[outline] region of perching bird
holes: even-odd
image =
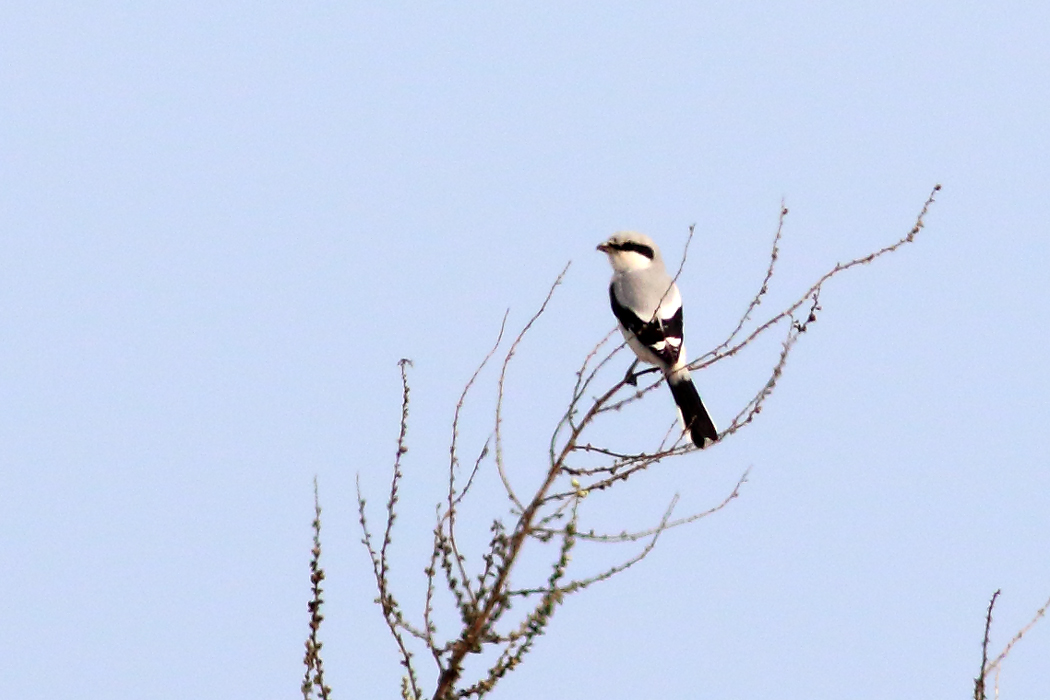
[[[681,297],[678,288],[666,270],[659,250],[650,237],[640,233],[627,231],[617,233],[596,248],[606,254],[614,271],[610,286],[611,305],[625,339],[640,361],[656,366],[663,372],[679,410],[684,426],[690,433],[693,442],[699,449],[718,439],[718,432],[702,401],[686,367],[687,359],[683,338],[683,318]]]

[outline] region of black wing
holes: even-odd
[[[656,318],[644,321],[632,311],[618,302],[612,283],[609,289],[612,310],[618,321],[642,343],[670,367],[674,366],[677,362],[683,338],[683,314],[681,306],[670,319]]]

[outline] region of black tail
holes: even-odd
[[[689,431],[693,442],[697,447],[702,449],[705,445],[705,440],[716,441],[718,437],[718,432],[704,405],[692,380],[687,376],[683,378],[669,379],[669,385],[674,399],[681,413],[686,427]]]

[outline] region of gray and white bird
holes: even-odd
[[[683,316],[680,292],[665,267],[660,251],[650,237],[637,232],[625,231],[616,233],[596,248],[606,254],[614,271],[609,290],[612,309],[624,338],[639,360],[657,367],[665,376],[685,427],[697,447],[702,448],[718,439],[718,432],[703,403],[689,373],[683,335]]]

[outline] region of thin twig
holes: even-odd
[[[411,361],[403,358],[399,363],[403,388],[401,417],[390,494],[387,504],[387,518],[383,541],[378,555],[373,547],[365,516],[365,500],[361,494],[359,478],[357,488],[360,522],[364,536],[363,541],[371,557],[379,595],[378,601],[381,606],[384,617],[399,648],[407,674],[406,683],[415,697],[420,697],[415,672],[411,662],[412,656],[401,633],[401,628],[422,639],[427,635],[407,625],[396,601],[389,590],[389,570],[387,550],[392,540],[392,529],[396,516],[399,482],[402,476],[401,459],[408,449],[405,441],[409,408],[409,387],[407,379],[407,367],[411,365]]]
[[[523,338],[538,318],[543,314],[555,291],[562,282],[571,264],[571,260],[563,269],[554,282],[539,309],[529,320],[512,344],[504,360],[498,384],[495,426],[496,463],[498,472],[509,497],[520,512],[524,507],[515,494],[505,470],[503,458],[501,425],[502,421],[502,408],[507,368]]]
[[[405,443],[409,405],[409,387],[407,379],[407,367],[412,365],[410,360],[403,358],[398,362],[403,388],[401,420],[393,471],[390,494],[387,504],[387,516],[386,527],[380,553],[380,578],[386,582],[388,572],[387,549],[390,543],[393,524],[396,518],[395,506],[398,500],[398,490],[399,482],[402,476],[401,467],[402,456],[409,451]]]
[[[370,531],[367,526],[365,510],[366,502],[360,491],[360,477],[357,481],[357,495],[359,511],[359,521],[362,527],[363,537],[362,541],[370,555],[377,584],[379,596],[376,602],[380,604],[384,618],[399,649],[402,659],[401,664],[405,667],[407,674],[406,681],[414,697],[420,697],[414,669],[411,662],[412,654],[408,649],[398,623],[400,616],[396,602],[389,592],[387,582],[381,572],[380,558],[372,544]]]
[[[576,374],[577,378],[568,407],[556,426],[552,434],[549,445],[549,463],[554,464],[558,436],[563,428],[567,426],[571,429],[576,427],[573,423],[573,417],[576,413],[578,404],[584,393],[599,371],[622,349],[626,346],[625,342],[621,344],[610,352],[594,367],[585,380],[583,378],[589,364],[599,351],[617,331],[617,327],[613,327],[594,347],[588,354]]]
[[[779,257],[779,244],[782,236],[784,221],[788,211],[782,199],[777,229],[774,238],[768,266],[762,283],[759,290],[750,302],[747,308],[741,317],[736,327],[721,344],[698,359],[712,355],[717,355],[719,351],[729,346],[732,341],[739,333],[750,318],[752,313],[768,291],[770,282],[774,273],[775,265]]]
[[[985,679],[988,671],[987,658],[991,624],[992,624],[992,613],[997,599],[1001,593],[1001,589],[995,591],[990,600],[987,611],[985,628],[982,646],[982,657],[981,670],[979,674],[975,679],[974,700],[986,700]]]
[[[731,491],[721,502],[706,510],[672,521],[662,523],[660,527],[632,533],[622,533],[611,535],[602,535],[594,533],[594,531],[578,533],[578,537],[582,540],[607,543],[618,543],[637,540],[654,535],[659,531],[666,531],[687,524],[691,523],[720,511],[735,499],[739,497],[741,488],[747,481],[750,471],[750,466],[740,477]]]
[[[556,591],[564,596],[586,588],[595,583],[604,581],[634,565],[646,557],[654,548],[661,534],[668,529],[668,521],[679,499],[677,493],[671,501],[661,520],[660,524],[650,532],[651,539],[641,552],[626,561],[612,567],[597,575],[584,579],[573,581],[561,588],[553,588],[523,589],[515,591],[509,591],[508,595],[525,597],[540,593],[548,595]],[[574,532],[575,537],[581,536]]]
[[[993,669],[998,670],[1001,664],[1009,654],[1016,643],[1044,616],[1050,607],[1050,600],[1049,598],[1035,614],[1028,624],[1018,632],[1014,636],[999,655],[989,664],[985,664],[984,669],[984,676]],[[987,640],[987,631],[986,633],[986,642]],[[987,657],[985,653],[985,662]]]
[[[308,604],[310,632],[305,644],[306,648],[304,659],[306,670],[301,687],[304,700],[311,700],[315,688],[321,700],[328,700],[331,688],[325,684],[323,661],[321,654],[323,644],[319,639],[319,630],[324,617],[321,613],[323,602],[321,584],[325,577],[324,570],[320,564],[321,548],[320,534],[321,530],[321,508],[319,503],[318,484],[316,475],[314,481],[314,494],[315,516],[312,523],[313,533],[313,546],[311,550],[310,572],[312,598]]]
[[[702,356],[688,365],[690,370],[697,370],[711,365],[721,360],[734,355],[771,327],[788,318],[792,318],[795,311],[820,291],[825,282],[839,274],[856,266],[869,264],[878,258],[895,251],[904,245],[911,242],[924,226],[924,219],[935,199],[936,193],[942,188],[938,183],[933,189],[924,204],[913,226],[907,234],[896,242],[867,255],[852,260],[846,263],[839,263],[821,277],[802,295],[791,305],[762,324],[744,339],[727,350]]]
[[[456,451],[458,439],[458,429],[461,413],[468,394],[483,369],[496,352],[503,337],[509,313],[508,309],[503,317],[497,339],[464,387],[455,408],[450,445],[450,455],[448,497],[448,507],[445,515],[448,521],[448,539],[453,552],[453,556],[460,570],[461,580],[471,601],[476,605],[476,599],[469,580],[455,536],[455,527],[456,505],[467,493],[480,464],[481,459],[487,451],[487,440],[481,456],[476,462],[462,493],[457,495],[455,487],[455,473],[458,462]]]

